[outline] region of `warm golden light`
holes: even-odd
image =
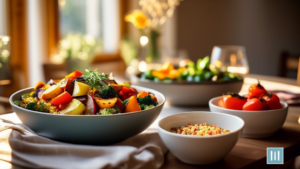
[[[217,60],[213,62],[210,66],[214,67],[212,68],[218,68],[219,70],[222,66],[222,62],[219,60]]]
[[[7,85],[11,83],[11,80],[0,80],[0,85]]]
[[[230,61],[231,65],[236,65],[237,61],[237,58],[235,54],[231,54],[230,57]]]
[[[138,67],[140,72],[145,72],[147,69],[147,63],[144,61],[142,61],[140,62]]]
[[[64,62],[64,58],[59,55],[52,55],[50,58],[50,62],[56,64],[62,64]]]
[[[248,73],[248,69],[245,67],[240,67],[228,66],[227,69],[227,71],[232,73],[247,74]]]
[[[6,44],[8,41],[9,43],[10,38],[7,36],[2,36],[2,41]]]
[[[149,41],[147,36],[141,36],[140,38],[140,42],[142,46],[146,46],[147,45]]]

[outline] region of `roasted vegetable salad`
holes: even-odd
[[[78,71],[75,71],[64,78],[60,80],[51,80],[46,84],[40,81],[36,85],[31,93],[23,94],[19,100],[14,101],[15,105],[31,110],[55,114],[74,115],[108,115],[122,113],[126,113],[149,109],[158,105],[157,99],[154,94],[144,91],[138,93],[136,89],[132,88],[129,83],[119,84],[114,79],[112,74],[107,75],[107,74],[100,73],[95,70],[87,69],[84,74]]]
[[[180,63],[178,67],[176,67],[169,62],[164,63],[160,69],[158,70],[149,70],[141,74],[141,79],[146,80],[144,79],[151,80],[152,80],[156,82],[166,82],[166,83],[175,81],[182,82],[196,82],[211,81],[216,82],[233,81],[242,80],[242,76],[232,73],[225,71],[227,70],[222,70],[216,67],[217,66],[210,65],[210,58],[207,56],[202,59],[201,58],[196,62],[195,62],[188,60],[183,60],[181,65]]]

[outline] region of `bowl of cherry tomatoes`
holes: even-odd
[[[217,112],[229,114],[237,116],[241,118],[245,121],[245,125],[241,136],[247,138],[263,138],[268,137],[272,135],[282,127],[286,119],[288,110],[288,106],[286,102],[281,101],[276,94],[268,93],[264,87],[258,82],[258,83],[250,86],[249,90],[248,95],[242,96],[238,94],[234,93],[229,93],[225,95],[213,98],[209,102],[209,107],[212,112]]]

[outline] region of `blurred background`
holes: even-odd
[[[153,58],[158,57],[155,62],[162,62],[167,60],[188,59],[195,61],[206,56],[210,56],[215,45],[237,45],[244,46],[246,50],[250,74],[256,74],[278,76],[296,79],[300,53],[300,0],[213,0],[129,0],[0,0],[0,96],[9,97],[13,92],[33,85],[40,80],[44,81],[61,78],[76,69],[82,71],[87,67],[96,68],[101,72],[113,72],[117,75],[124,76],[126,68],[135,59],[141,60],[148,56],[149,48],[144,47],[150,44]],[[131,23],[125,21],[125,17],[137,9],[143,9],[147,15],[152,17],[151,24],[157,24],[154,31],[144,30]]]

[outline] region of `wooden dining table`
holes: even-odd
[[[228,168],[238,169],[243,168],[247,169],[260,168],[293,168],[295,162],[297,162],[297,158],[300,154],[300,106],[289,106],[287,118],[282,128],[273,135],[267,138],[258,139],[240,138],[233,149],[220,161],[216,163],[208,165],[190,165],[182,162],[169,151],[165,155],[165,160],[162,169],[192,169],[201,168],[205,169],[207,168],[211,169]],[[242,94],[246,93],[251,84],[257,83],[258,78],[263,86],[264,85],[267,90],[282,90],[294,93],[300,93],[300,86],[298,85],[296,80],[276,77],[266,76],[250,74],[245,77],[244,84],[240,93]],[[159,120],[167,116],[175,114],[193,111],[209,111],[209,107],[205,106],[199,107],[184,107],[172,106],[167,101],[161,113],[155,122],[147,129],[143,132],[157,133],[157,124]],[[267,165],[267,147],[282,147],[284,150],[284,165]],[[12,120],[18,120],[16,115],[13,113],[1,115],[0,116],[1,117],[16,118]],[[124,76],[120,79],[124,80]],[[300,163],[300,157],[299,159],[299,165]]]

